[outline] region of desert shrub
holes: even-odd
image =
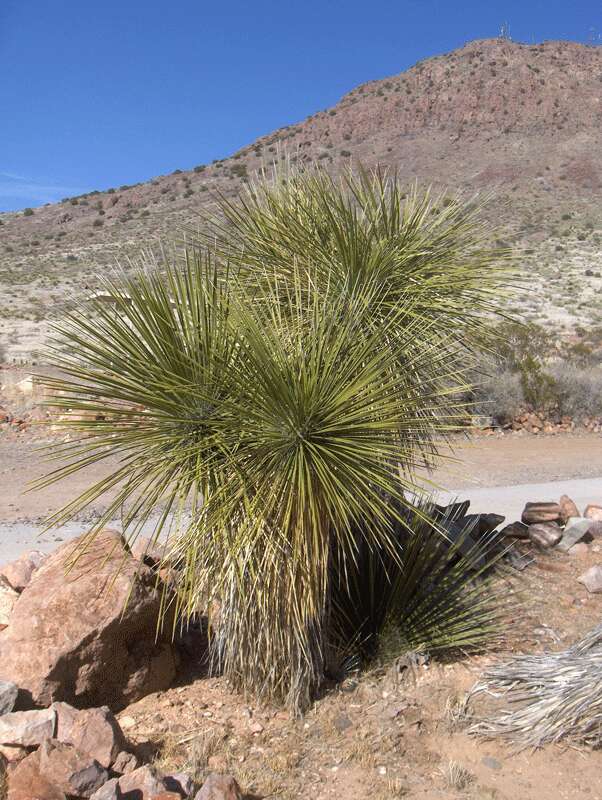
[[[471,393],[471,405],[475,414],[486,417],[492,417],[501,424],[511,421],[526,405],[520,378],[517,373],[507,369],[492,371],[492,364],[486,364],[480,372],[474,374],[474,386]]]
[[[564,362],[551,365],[550,371],[554,381],[554,390],[556,403],[559,413],[569,415],[577,420],[586,417],[602,417],[602,368],[586,368]]]
[[[406,198],[396,180],[378,172],[336,179],[318,171],[281,176],[248,187],[238,203],[222,198],[219,217],[207,221],[197,246],[190,246],[183,263],[142,261],[138,270],[102,287],[114,299],[71,311],[57,326],[53,363],[67,377],[46,382],[63,393],[52,398],[53,405],[92,411],[83,421],[65,420],[76,436],[63,445],[67,463],[48,477],[49,483],[111,453],[119,457],[119,468],[56,514],[53,523],[67,520],[113,486],[118,489],[91,536],[119,511],[127,534],[134,538],[161,501],[165,509],[153,536],[170,535],[165,557],[181,564],[176,609],[180,618],[219,605],[219,614],[210,616],[212,662],[238,688],[299,710],[306,708],[324,677],[334,634],[333,599],[353,590],[350,576],[367,551],[395,563],[399,577],[384,623],[400,622],[406,647],[440,641],[469,622],[430,614],[426,587],[419,597],[409,584],[413,567],[400,554],[398,526],[409,528],[415,508],[409,494],[418,491],[415,468],[438,459],[438,443],[465,415],[458,397],[467,388],[463,365],[483,338],[488,312],[497,310],[501,277],[497,253],[486,246],[488,234],[478,228],[479,208],[458,198],[437,213],[440,199],[416,190]],[[414,540],[404,539],[404,552],[423,559],[419,529]],[[177,511],[190,504],[192,520],[186,525]],[[370,591],[384,591],[379,578]],[[475,611],[473,629],[483,622]]]
[[[31,216],[34,214],[34,210],[31,208],[28,207],[23,210],[23,216]]]

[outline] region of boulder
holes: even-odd
[[[588,569],[588,570],[578,577],[577,581],[583,584],[589,593],[598,593],[602,592],[602,566],[596,565]]]
[[[13,610],[17,600],[19,597],[19,593],[14,589],[6,578],[2,575],[0,575],[0,626],[7,626],[9,625]]]
[[[580,513],[574,501],[567,495],[562,495],[559,501],[559,505],[561,510],[561,520],[564,524],[569,519],[573,517],[580,517]]]
[[[125,743],[123,734],[116,719],[108,707],[79,710],[65,703],[59,702],[52,704],[57,716],[57,723],[55,737],[59,742],[70,744],[93,758],[104,767],[108,768],[114,763]]]
[[[152,571],[132,557],[119,534],[105,529],[83,548],[84,538],[66,543],[45,560],[15,603],[9,627],[0,633],[0,679],[15,681],[20,688],[20,701],[46,706],[55,701],[65,701],[77,707],[107,706],[118,709],[152,692],[168,688],[175,675],[174,652],[169,641],[155,642],[161,590]],[[81,555],[66,574],[66,569],[76,550]]]
[[[18,686],[12,682],[0,681],[0,716],[1,716],[10,712],[14,709],[18,694]]]
[[[0,575],[3,575],[17,592],[22,592],[30,581],[33,574],[41,565],[47,556],[40,551],[32,550],[24,554],[16,560],[4,565],[0,569]]]
[[[500,535],[506,537],[524,540],[529,539],[529,527],[522,522],[518,521],[506,525],[500,532]]]
[[[573,517],[568,520],[567,525],[564,530],[562,539],[558,545],[558,549],[564,552],[568,552],[571,548],[583,539],[593,539],[589,534],[589,530],[592,521],[584,518],[577,518]]]
[[[40,752],[36,751],[19,763],[9,776],[7,800],[66,800],[66,795],[51,781],[50,777],[43,774],[40,765]]]
[[[211,773],[205,781],[202,787],[195,796],[194,800],[242,800],[242,794],[236,781],[232,776],[219,774],[215,773]]]
[[[53,737],[56,726],[56,715],[54,709],[50,709],[10,712],[0,717],[0,744],[5,745],[25,747],[32,747],[40,745],[45,740]]]
[[[590,504],[586,506],[583,517],[599,522],[602,521],[602,506],[594,504]]]
[[[83,753],[73,746],[49,738],[39,748],[39,758],[40,772],[53,784],[67,795],[82,798],[88,798],[106,783],[109,777],[108,772],[96,761],[87,754]]]
[[[544,549],[548,549],[553,547],[561,541],[563,534],[562,529],[554,522],[530,524],[528,530],[530,540],[539,547]]]
[[[558,503],[550,502],[528,502],[525,507],[522,513],[522,522],[528,525],[551,522],[558,522],[561,518],[561,508]]]

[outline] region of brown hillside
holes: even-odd
[[[82,286],[93,284],[95,275],[154,239],[172,238],[182,224],[193,222],[198,208],[206,203],[215,189],[229,193],[263,164],[289,156],[294,163],[318,161],[335,170],[350,160],[368,165],[379,163],[394,166],[402,177],[467,190],[494,189],[497,201],[492,210],[504,226],[503,238],[524,247],[525,274],[531,277],[530,290],[522,299],[522,306],[534,316],[562,325],[600,322],[594,299],[600,289],[602,212],[602,49],[569,42],[554,41],[532,46],[496,39],[471,42],[459,50],[421,62],[400,75],[361,85],[343,97],[336,106],[266,136],[222,161],[154,179],[146,183],[87,195],[37,209],[30,216],[19,212],[0,215],[0,285],[6,301],[0,311],[0,338],[11,357],[27,357],[44,336],[43,319]]]

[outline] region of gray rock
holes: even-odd
[[[53,737],[56,725],[56,714],[53,708],[48,709],[14,712],[3,715],[0,719],[0,744],[15,745],[26,747],[38,746],[44,741]]]
[[[529,527],[524,522],[516,521],[505,526],[500,532],[501,536],[518,539],[525,540],[529,539]]]
[[[483,765],[491,769],[496,770],[501,770],[502,766],[501,762],[494,758],[489,756],[485,756],[482,760]]]
[[[9,681],[0,681],[0,716],[4,715],[12,711],[16,702],[18,693],[18,689],[17,685]]]
[[[584,585],[588,592],[593,593],[598,593],[602,592],[602,566],[598,565],[595,565],[579,576],[577,580]]]
[[[558,545],[558,549],[564,552],[568,552],[568,550],[584,538],[589,531],[591,524],[591,520],[582,518],[570,518],[565,529],[561,540]]]
[[[529,525],[529,539],[540,548],[547,549],[551,548],[558,544],[561,540],[563,535],[562,529],[554,522],[540,523]]]

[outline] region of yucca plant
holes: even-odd
[[[365,563],[366,551],[401,567],[399,529],[408,526],[409,496],[421,491],[414,472],[437,452],[437,438],[456,427],[463,410],[456,399],[464,390],[464,362],[473,331],[481,331],[495,274],[493,256],[471,254],[464,225],[436,226],[430,202],[411,213],[402,206],[397,184],[379,181],[346,184],[349,203],[327,176],[315,174],[301,183],[302,195],[296,206],[283,186],[254,189],[270,209],[281,203],[284,220],[280,227],[243,202],[241,216],[255,232],[254,248],[239,238],[232,220],[212,253],[198,246],[187,247],[184,262],[147,261],[128,275],[103,283],[104,296],[68,313],[56,327],[52,361],[62,377],[49,380],[55,409],[79,412],[61,423],[80,435],[52,450],[52,456],[68,461],[45,479],[46,484],[115,454],[120,466],[57,514],[50,522],[64,521],[110,489],[115,495],[90,537],[119,512],[130,539],[160,509],[154,536],[165,541],[165,559],[178,564],[177,619],[205,609],[210,615],[213,661],[239,689],[286,702],[293,711],[305,709],[323,676],[337,616],[335,597]],[[469,310],[463,306],[473,294],[478,299]]]

